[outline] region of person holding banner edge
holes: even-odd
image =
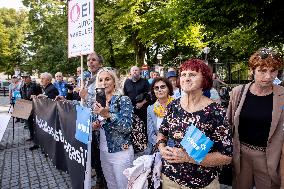
[[[212,73],[207,65],[201,59],[191,59],[184,62],[180,68],[180,79],[181,89],[185,92],[181,98],[174,101],[168,106],[167,112],[161,125],[157,138],[157,145],[161,154],[163,163],[162,168],[162,189],[195,188],[219,189],[218,175],[220,171],[219,167],[230,163],[232,154],[232,139],[230,127],[226,117],[226,111],[219,105],[203,95],[202,92],[212,87]],[[213,142],[213,146],[209,149],[205,144],[197,145],[201,139]],[[186,138],[191,130],[191,128],[195,128],[194,131],[201,137],[195,140],[196,136],[193,135],[192,138]],[[188,154],[188,149],[184,147],[184,143],[191,143],[194,149],[192,154]],[[174,146],[167,146],[167,140],[174,140]],[[201,162],[196,159],[202,154],[202,160]],[[202,152],[204,150],[210,151],[207,154]]]
[[[42,73],[41,73],[40,77],[41,81],[42,91],[43,93],[36,96],[32,96],[32,98],[46,98],[55,99],[59,94],[59,93],[55,86],[51,83],[52,79],[52,75],[50,73],[46,72]],[[40,147],[36,144],[28,149],[30,150],[34,150],[39,148]],[[36,139],[35,138],[35,143],[36,143]],[[43,153],[43,148],[42,151]]]
[[[130,140],[130,136],[132,129],[132,119],[133,107],[130,98],[126,96],[121,96],[118,79],[114,70],[107,68],[101,68],[97,75],[96,84],[97,88],[104,88],[105,94],[105,107],[97,101],[94,105],[93,109],[95,114],[100,115],[93,124],[93,128],[99,129],[100,133],[100,158],[104,175],[106,179],[108,189],[125,189],[127,186],[127,179],[123,172],[125,169],[131,167],[134,157],[134,150]]]
[[[23,79],[24,83],[20,90],[21,98],[27,100],[32,100],[33,96],[36,96],[42,93],[41,87],[36,83],[33,83],[29,74],[22,74],[21,76]],[[30,138],[25,141],[33,141],[34,139],[34,129],[33,118],[33,114],[32,112],[27,121],[26,122],[27,125],[29,129],[30,134]]]

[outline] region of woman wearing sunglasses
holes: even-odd
[[[157,136],[157,143],[162,159],[162,189],[181,189],[194,188],[219,189],[218,176],[220,172],[220,166],[230,163],[232,154],[232,142],[230,128],[225,114],[225,110],[220,105],[203,95],[203,91],[212,88],[212,73],[207,65],[201,59],[190,59],[183,63],[180,68],[180,84],[184,94],[178,99],[172,102],[168,107]],[[194,148],[200,153],[206,149],[206,145],[196,136],[203,136],[206,140],[210,139],[213,144],[208,153],[202,153],[205,157],[202,161],[188,150],[188,154],[182,142],[189,144],[193,143]],[[193,134],[191,128],[194,128],[198,135]],[[169,141],[173,141],[174,145],[167,145]],[[191,133],[191,138],[186,137]]]
[[[277,53],[269,49],[261,48],[252,55],[249,60],[249,66],[252,73],[254,81],[245,85],[238,86],[233,89],[231,95],[227,114],[234,131],[233,139],[234,143],[233,147],[234,151],[233,155],[234,175],[233,188],[240,189],[252,189],[254,186],[258,189],[278,189],[284,187],[283,175],[281,180],[280,172],[284,165],[280,159],[283,161],[283,147],[284,133],[283,129],[284,119],[284,114],[283,110],[284,104],[284,88],[273,84],[274,79],[277,78],[278,70],[282,68],[283,60]]]
[[[162,121],[164,117],[167,105],[175,99],[172,97],[173,93],[173,88],[171,84],[168,79],[160,77],[153,79],[150,89],[151,93],[151,94],[154,98],[155,103],[147,108],[147,122],[148,144],[148,148],[145,153],[148,154],[150,153],[157,140],[157,134],[160,127]]]

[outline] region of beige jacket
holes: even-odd
[[[273,85],[273,102],[272,121],[268,140],[266,153],[268,169],[268,173],[272,179],[275,183],[280,185],[280,162],[281,154],[284,138],[284,87],[276,85]],[[238,102],[241,91],[242,85],[238,86],[233,89],[230,96],[230,100],[228,109],[227,114],[230,124],[232,125],[234,130],[233,143],[233,162],[236,175],[240,173],[240,145],[238,129],[239,123],[239,116],[247,93],[251,83],[248,84],[246,84],[238,107],[236,107]]]

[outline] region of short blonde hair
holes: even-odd
[[[115,84],[115,88],[114,95],[121,95],[123,94],[121,89],[119,80],[117,76],[116,70],[112,68],[108,67],[102,67],[98,72],[96,78],[96,88],[98,88],[99,79],[99,75],[103,72],[105,72],[109,73],[112,78],[113,79]]]

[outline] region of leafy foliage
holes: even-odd
[[[208,59],[211,64],[217,59],[222,63],[234,62],[241,65],[242,69],[246,69],[247,59],[255,50],[263,46],[275,47],[283,52],[284,11],[281,0],[265,0],[261,1],[251,0],[243,1],[201,0],[94,0],[95,6],[95,48],[98,53],[103,55],[106,65],[127,70],[133,64],[141,65],[146,61],[151,66],[158,63],[157,54],[163,54],[162,63],[166,66],[177,66],[185,59],[193,57],[204,58],[203,48],[207,46],[211,48]],[[19,65],[24,69],[29,70],[48,71],[52,73],[60,71],[70,75],[80,63],[78,58],[67,59],[67,1],[41,0],[23,0],[23,4],[28,7],[29,13],[22,11],[18,12],[1,8],[0,17],[0,69],[11,73],[14,66]],[[232,66],[232,73],[238,66]]]
[[[6,72],[7,74],[12,75],[14,72],[14,68],[24,62],[23,53],[23,43],[25,36],[25,31],[28,25],[27,26],[26,12],[22,10],[17,12],[13,9],[1,8],[0,11],[0,71]]]

